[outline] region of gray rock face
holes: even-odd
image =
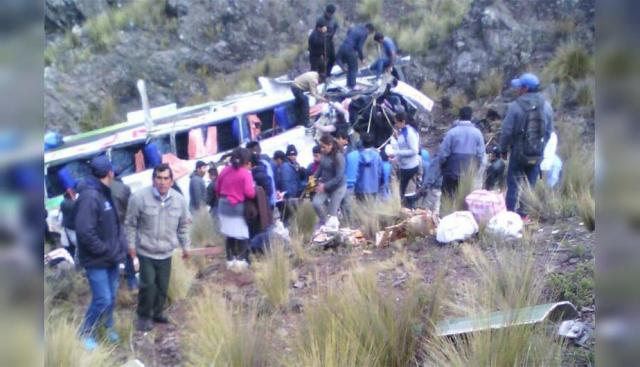
[[[205,78],[242,70],[267,56],[294,45],[306,46],[307,35],[324,6],[324,2],[291,0],[165,0],[161,5],[167,24],[132,25],[115,31],[118,41],[106,52],[100,53],[94,50],[86,31],[82,27],[83,21],[119,4],[114,0],[46,0],[46,28],[50,45],[60,44],[60,33],[76,27],[74,33],[80,46],[60,53],[45,72],[45,111],[47,127],[67,133],[80,132],[78,121],[109,99],[113,100],[121,122],[127,111],[140,108],[134,81],[140,78],[146,79],[151,106],[175,102],[181,105],[187,104],[194,95],[207,93],[208,84]],[[477,82],[492,69],[503,71],[505,82],[526,68],[550,57],[560,41],[555,30],[556,23],[570,15],[576,24],[575,37],[583,37],[586,44],[593,44],[594,0],[475,0],[463,21],[441,45],[422,56],[412,55],[413,63],[405,72],[410,83],[420,86],[424,80],[435,82],[447,92],[463,91],[472,96]],[[358,20],[354,2],[337,1],[339,15],[350,22]],[[308,70],[306,57],[300,57],[290,74]],[[343,39],[347,27],[342,21],[336,44]],[[393,6],[385,11],[390,12],[402,6],[402,0],[393,0]]]

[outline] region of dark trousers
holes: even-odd
[[[324,58],[320,55],[321,56],[311,56],[310,54],[309,61],[310,65],[310,69],[311,71],[315,71],[319,73],[325,73],[325,67],[326,67]]]
[[[401,199],[404,202],[405,193],[408,185],[411,179],[417,174],[419,170],[418,166],[415,167],[410,169],[399,169],[398,174],[399,174],[400,184],[400,193]]]
[[[337,57],[338,61],[342,67],[346,66],[347,76],[347,87],[351,88],[355,87],[356,83],[356,78],[358,70],[358,57],[357,52],[353,51],[346,51],[340,50]]]
[[[526,181],[534,188],[540,173],[539,165],[529,166],[525,166],[518,163],[515,158],[510,157],[508,165],[507,176],[507,184],[506,205],[507,211],[516,211],[516,206],[518,203],[518,214],[525,215],[524,209],[522,205],[522,200],[518,201],[519,186],[524,185]]]
[[[330,75],[332,69],[335,64],[336,59],[335,50],[334,44],[332,39],[328,39],[325,44],[326,52],[326,60],[327,62],[326,67],[326,71],[327,75]]]
[[[442,193],[446,196],[451,197],[455,196],[455,195],[457,191],[459,182],[459,178],[458,177],[450,176],[443,176],[442,189]]]
[[[234,259],[247,261],[248,263],[250,262],[249,255],[249,247],[248,240],[243,240],[230,237],[227,237],[225,242],[227,261],[230,261]]]
[[[162,315],[168,292],[171,270],[171,257],[162,260],[158,260],[139,255],[138,256],[140,267],[139,275],[140,277],[139,292],[137,312],[138,316],[142,318],[149,318]]]
[[[292,85],[291,90],[294,96],[295,100],[294,102],[296,110],[296,124],[305,126],[309,128],[309,101],[303,90]]]

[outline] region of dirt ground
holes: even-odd
[[[445,278],[446,284],[454,285],[473,276],[473,272],[459,250],[460,244],[441,246],[432,238],[423,238],[402,247],[392,246],[377,248],[372,245],[345,247],[327,250],[319,249],[308,250],[312,256],[310,260],[293,268],[294,278],[291,283],[289,307],[275,318],[273,347],[289,355],[293,349],[284,341],[294,333],[304,311],[304,302],[316,298],[324,290],[340,282],[355,265],[379,264],[378,279],[382,290],[397,299],[402,298],[409,272],[417,272],[425,283],[432,283],[442,266],[446,266]],[[203,286],[213,285],[222,290],[225,297],[236,302],[254,302],[261,297],[255,286],[252,270],[238,275],[225,269],[224,253],[207,258],[206,265],[200,273],[187,299],[171,305],[167,312],[174,324],[166,326],[162,325],[147,333],[132,331],[131,341],[127,347],[118,346],[116,353],[123,362],[136,357],[147,366],[179,366],[184,364],[182,339],[183,325],[187,318],[189,300],[197,296]],[[584,229],[577,218],[568,218],[549,224],[534,224],[526,228],[535,240],[536,266],[543,272],[564,274],[573,272],[580,264],[593,263],[594,245],[594,234]],[[567,347],[564,364],[574,366],[588,365],[586,361],[593,352],[593,344],[588,348]],[[582,320],[595,328],[595,304],[587,304],[579,309]],[[133,312],[136,301],[132,298],[117,310],[118,315],[128,308]],[[491,249],[487,248],[482,251],[491,259]],[[550,290],[546,294],[549,301],[555,301]],[[469,242],[481,246],[476,239]]]

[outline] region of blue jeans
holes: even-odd
[[[376,77],[380,77],[380,76],[385,68],[389,66],[390,62],[389,58],[383,57],[378,59],[370,66],[370,70],[374,71],[376,73]]]
[[[119,279],[119,264],[109,268],[85,268],[86,275],[92,292],[92,299],[89,307],[85,315],[84,321],[80,331],[80,335],[92,335],[101,322],[106,328],[110,328],[114,325],[113,316],[113,310],[115,306],[117,292]]]
[[[135,269],[133,259],[128,253],[124,264],[125,266],[125,277],[127,282],[127,286],[129,289],[133,289],[138,287],[138,284],[135,272]]]
[[[534,187],[536,183],[540,173],[539,165],[531,166],[524,166],[516,162],[515,157],[510,157],[508,166],[507,177],[507,183],[506,206],[508,211],[516,211],[516,205],[518,204],[517,214],[524,215],[525,214],[521,200],[518,200],[518,194],[520,186],[524,185],[526,179],[530,186]]]

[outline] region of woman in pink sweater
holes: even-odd
[[[247,149],[238,147],[232,153],[230,159],[231,164],[226,166],[217,178],[216,192],[219,198],[218,209],[218,215],[221,233],[226,236],[227,267],[232,267],[236,265],[245,266],[249,264],[249,248],[248,243],[249,231],[244,214],[244,203],[246,199],[251,199],[255,197],[255,190],[252,175],[247,166],[249,162],[250,153]]]

